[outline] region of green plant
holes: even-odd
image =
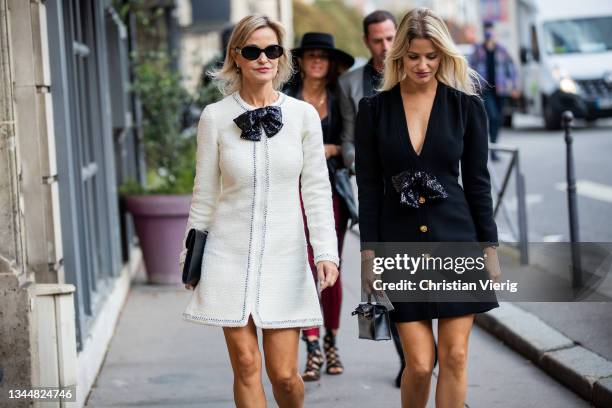
[[[132,89],[140,99],[142,108],[145,158],[147,173],[146,187],[141,186],[134,180],[129,180],[120,187],[121,194],[187,194],[192,191],[195,169],[195,129],[191,128],[183,129],[183,114],[186,106],[191,103],[191,97],[181,84],[181,75],[171,69],[169,57],[163,51],[150,51],[139,55],[132,55],[134,78]]]
[[[113,0],[113,7],[125,24],[135,30],[139,53],[132,53],[130,61],[133,75],[131,89],[137,96],[141,103],[143,118],[142,125],[144,150],[146,169],[146,182],[142,186],[137,180],[128,179],[118,188],[121,195],[137,194],[191,194],[195,172],[195,152],[196,148],[195,131],[194,126],[185,128],[184,113],[193,100],[181,83],[181,75],[171,67],[171,58],[176,58],[175,51],[168,48],[167,6],[162,2],[143,0]]]

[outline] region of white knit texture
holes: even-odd
[[[299,196],[300,181],[312,247],[316,260],[328,260],[339,264],[331,191],[325,157],[320,119],[313,106],[283,94],[276,103],[282,108],[283,128],[270,139],[263,133],[261,141],[251,142],[240,138],[240,129],[232,120],[245,111],[231,95],[204,108],[198,127],[196,174],[189,218],[184,239],[191,227],[210,231],[203,257],[202,275],[183,314],[184,319],[199,323],[220,326],[245,326],[251,314],[256,325],[263,328],[306,327],[323,324],[315,283],[308,262],[304,229]],[[181,269],[185,256],[184,249],[178,262]]]

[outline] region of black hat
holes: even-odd
[[[313,49],[320,49],[330,51],[333,57],[335,57],[341,64],[345,65],[349,68],[354,64],[355,60],[351,55],[339,49],[335,48],[334,41],[334,37],[329,33],[309,32],[304,34],[299,47],[292,50],[293,55],[300,57],[302,56],[304,50]]]

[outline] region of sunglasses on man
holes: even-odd
[[[273,45],[267,46],[264,50],[258,47],[253,45],[249,45],[242,48],[238,47],[235,48],[235,52],[241,55],[246,59],[252,61],[257,60],[263,51],[268,59],[276,59],[280,57],[284,54],[284,50],[282,46],[278,45]]]

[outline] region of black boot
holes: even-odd
[[[402,387],[401,386],[401,380],[404,368],[405,368],[405,362],[403,358],[401,360],[401,366],[399,371],[395,380],[395,386],[398,388]]]
[[[433,365],[434,369],[438,363],[438,351],[437,344],[434,338],[434,367]]]
[[[395,380],[395,384],[398,389],[401,385],[401,379],[403,371],[405,367],[405,362],[401,342],[397,328],[395,324],[391,324],[391,329],[392,337],[396,351],[400,360],[400,369],[398,374]]]

